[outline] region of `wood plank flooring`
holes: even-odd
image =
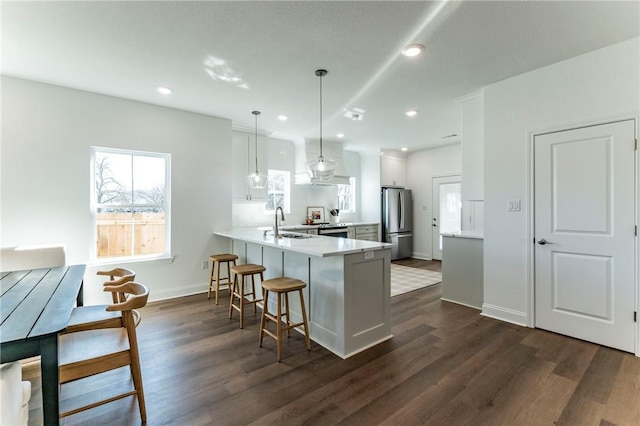
[[[312,351],[306,351],[302,335],[295,333],[283,343],[283,362],[276,362],[275,341],[266,338],[263,349],[258,347],[259,314],[246,313],[245,328],[240,331],[237,318],[229,321],[225,295],[218,306],[204,294],[148,304],[142,311],[143,321],[138,328],[149,425],[554,425],[640,425],[640,359],[626,353],[543,331],[522,327],[480,316],[477,310],[440,300],[441,288],[440,284],[392,298],[393,339],[344,361],[312,342]],[[128,398],[61,420],[63,425],[140,425],[136,401]],[[89,400],[95,395],[115,393],[119,387],[111,384],[114,378],[129,386],[128,371],[121,369],[101,377],[90,378],[62,387],[62,408]],[[41,425],[41,403],[37,367],[25,369],[24,374],[34,385],[29,425]],[[440,262],[407,261],[417,267],[438,268]]]

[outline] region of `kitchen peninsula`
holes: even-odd
[[[311,339],[341,357],[346,358],[391,338],[390,301],[390,264],[391,252],[390,245],[385,243],[284,232],[285,238],[276,238],[271,234],[256,228],[235,228],[229,231],[215,231],[214,235],[228,238],[231,242],[231,252],[239,256],[239,263],[256,263],[266,266],[265,279],[286,276],[302,280],[307,283],[304,294]],[[295,298],[290,301],[293,322],[300,319],[300,306]]]

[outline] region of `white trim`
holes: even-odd
[[[425,260],[429,261],[433,260],[429,254],[423,253],[418,253],[414,252],[413,254],[412,252],[412,258],[420,260]]]
[[[481,312],[481,308],[479,307],[457,301],[450,299],[446,299],[448,298],[441,297],[441,300],[447,302],[453,303],[471,308],[476,310],[480,310]]]
[[[479,90],[460,97],[455,99],[455,103],[460,103],[468,101],[479,97],[484,96],[485,89],[483,88]]]
[[[208,286],[206,282],[198,283],[175,287],[168,289],[156,290],[150,291],[150,298],[149,302],[154,302],[178,298],[184,297],[197,294],[207,294]]]
[[[525,212],[527,219],[527,241],[529,241],[526,252],[527,262],[527,300],[526,325],[535,329],[535,260],[533,246],[535,236],[534,219],[535,206],[534,187],[534,140],[536,136],[556,132],[629,120],[634,120],[635,135],[636,139],[640,138],[639,130],[640,116],[638,111],[634,111],[587,120],[531,130],[527,132],[528,150],[527,169],[527,194],[530,208]],[[635,310],[640,316],[640,260],[638,254],[640,250],[640,238],[636,235],[635,286]],[[636,149],[635,154],[635,167],[636,197],[635,201],[636,225],[640,226],[640,158]],[[640,358],[640,317],[635,325],[635,355]]]
[[[482,310],[481,315],[503,321],[526,327],[527,318],[527,314],[524,312],[517,311],[510,309],[488,304],[484,303],[482,306]]]

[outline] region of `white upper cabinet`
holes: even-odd
[[[383,153],[380,158],[380,167],[381,165],[380,176],[381,186],[393,186],[404,187],[406,183],[406,158],[388,153]]]
[[[235,202],[265,202],[267,197],[267,188],[258,189],[250,188],[247,182],[247,176],[251,173],[255,171],[256,166],[255,147],[256,149],[255,135],[247,133],[234,131],[233,136],[232,156],[233,162],[232,197]],[[258,168],[261,173],[267,174],[267,142],[265,137],[259,135],[257,147],[258,157]]]
[[[482,90],[458,100],[461,106],[462,112],[462,180],[461,197],[463,201],[479,201],[484,200],[484,93]]]

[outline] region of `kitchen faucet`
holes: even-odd
[[[283,237],[279,234],[278,227],[278,209],[281,213],[281,221],[285,221],[284,213],[282,207],[277,207],[275,211],[275,221],[274,234],[274,238],[279,238]]]

